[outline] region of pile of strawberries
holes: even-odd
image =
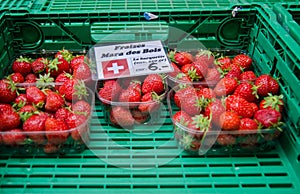
[[[164,98],[167,90],[166,89],[165,77],[162,75],[154,74],[150,74],[150,75],[138,77],[132,77],[115,79],[105,80],[98,85],[98,96],[101,102],[103,103],[104,111],[109,122],[114,125],[125,128],[132,128],[136,124],[142,124],[150,120],[154,121],[156,117],[160,116],[158,112],[161,102]]]
[[[181,84],[175,88],[175,93],[173,97],[174,103],[181,109],[172,116],[175,123],[175,136],[183,147],[187,150],[194,151],[199,149],[204,132],[219,129],[221,132],[217,139],[217,143],[222,146],[232,146],[237,145],[241,147],[259,147],[259,143],[274,139],[280,134],[282,122],[281,121],[284,104],[283,95],[279,95],[279,85],[277,80],[268,74],[256,75],[252,69],[252,60],[247,54],[238,54],[232,58],[223,56],[215,59],[214,66],[220,74],[214,86],[210,88],[206,85]],[[196,63],[200,63],[199,59]],[[179,58],[183,61],[183,58]]]
[[[0,80],[0,143],[9,146],[26,146],[30,145],[44,148],[44,153],[53,153],[57,152],[68,142],[77,142],[83,144],[83,139],[88,133],[88,127],[87,122],[90,116],[91,110],[91,106],[87,99],[88,95],[94,95],[89,93],[83,81],[75,76],[70,76],[58,85],[53,82],[44,82],[40,80],[28,81],[33,79],[28,78],[37,76],[36,67],[34,63],[20,62],[18,58],[13,65],[13,73],[3,79]],[[53,71],[47,70],[47,65],[43,70],[51,73]],[[62,74],[56,74],[57,78]],[[54,60],[61,60],[59,57]],[[80,68],[80,63],[77,68]]]

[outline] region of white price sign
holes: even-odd
[[[170,62],[164,49],[161,41],[148,41],[144,42],[136,42],[132,43],[120,44],[105,46],[94,47],[95,57],[96,62],[97,66],[97,75],[98,79],[106,79],[137,76],[150,74],[165,73],[173,71],[173,68]]]

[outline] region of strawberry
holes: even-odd
[[[192,121],[189,126],[189,129],[195,130],[195,131],[199,131],[203,132],[208,131],[211,129],[212,124],[209,119],[209,118],[204,116],[203,114],[198,114],[200,115],[195,115],[191,118],[192,120]],[[193,130],[192,134],[192,135],[196,135],[197,136],[195,137],[200,137],[198,132],[198,134],[193,133],[194,132]],[[202,134],[201,135],[202,137]]]
[[[71,102],[73,100],[80,100],[88,95],[87,90],[83,81],[82,81],[78,79],[75,78],[68,80],[63,83],[61,87],[59,87],[59,93],[64,96],[66,100]]]
[[[258,130],[258,125],[256,121],[252,119],[248,118],[242,118],[240,121],[240,126],[238,130],[242,131],[243,130]]]
[[[142,93],[142,88],[141,81],[133,79],[134,80],[131,80],[127,88],[129,89],[133,89],[139,91],[137,92]]]
[[[57,153],[60,149],[57,145],[49,143],[48,143],[44,145],[43,149],[44,153],[49,154]]]
[[[181,103],[182,105],[181,100],[182,102],[185,97],[186,99],[186,96],[191,96],[189,95],[196,96],[197,96],[197,92],[195,88],[191,86],[186,86],[182,88],[181,88],[177,91],[176,92],[174,95],[174,101],[175,105],[179,108],[181,108]]]
[[[87,102],[83,100],[80,100],[76,102],[72,105],[72,111],[75,113],[79,113],[85,115],[87,118],[91,113],[91,109],[92,111],[90,104]]]
[[[127,108],[119,106],[113,106],[110,112],[110,120],[111,120],[113,124],[120,126],[124,128],[129,128],[133,126],[135,122],[135,121],[130,112]]]
[[[63,50],[59,50],[55,55],[55,58],[62,59],[66,60],[68,63],[72,60],[73,56],[72,55],[68,50],[64,49]]]
[[[142,84],[142,93],[145,94],[150,92],[154,92],[158,94],[159,95],[163,93],[164,93],[165,89],[164,82],[161,76],[157,74],[150,74],[145,78],[143,83]]]
[[[37,80],[37,76],[35,74],[29,73],[31,74],[27,74],[25,77],[26,82],[27,81],[31,80],[35,82]]]
[[[68,61],[67,61],[63,58],[55,58],[51,61],[50,61],[46,69],[46,73],[50,73],[51,77],[53,77],[55,78],[60,74],[64,72],[69,73],[70,71],[70,69]]]
[[[20,125],[21,122],[20,117],[15,111],[12,107],[11,105],[7,104],[0,104],[0,131],[4,131],[16,128]]]
[[[222,146],[230,146],[235,145],[237,141],[236,142],[236,138],[232,135],[228,134],[220,134],[217,139],[217,143]]]
[[[48,117],[45,122],[45,130],[47,139],[49,143],[57,145],[65,143],[69,135],[68,128],[67,124],[64,121],[58,120],[54,118]]]
[[[56,118],[56,119],[64,121],[68,118],[69,114],[71,114],[70,110],[69,110],[66,108],[59,108],[55,113],[54,118]]]
[[[59,90],[60,86],[65,82],[68,80],[69,80],[74,77],[70,74],[68,73],[64,72],[60,74],[56,77],[55,82],[55,89],[58,90]]]
[[[240,119],[238,114],[234,112],[228,111],[226,111],[220,115],[219,121],[219,125],[222,129],[223,130],[227,131],[238,130],[240,125]]]
[[[200,114],[201,111],[203,107],[202,105],[206,103],[207,99],[202,98],[198,98],[197,93],[193,93],[191,90],[190,92],[186,93],[186,95],[180,97],[180,108],[192,116],[199,114]]]
[[[33,113],[37,111],[37,108],[35,106],[31,105],[26,105],[22,107],[21,107],[19,111],[18,110],[19,114],[22,113],[27,113],[25,112],[29,113]]]
[[[44,133],[45,129],[45,123],[48,117],[49,116],[45,113],[41,112],[37,114],[34,114],[27,119],[23,124],[23,130],[27,133],[28,131],[28,134],[29,138],[37,144],[41,145],[42,144],[46,141],[46,139],[43,133]]]
[[[17,89],[14,83],[13,82],[6,79],[2,79],[1,81],[0,79],[0,103],[9,103],[14,101],[17,96]]]
[[[225,108],[221,100],[215,98],[207,105],[204,111],[204,116],[208,117],[208,118],[212,117],[211,119],[214,124],[217,125],[219,124],[219,119],[221,114],[225,112]]]
[[[24,77],[21,73],[15,72],[17,73],[13,73],[8,76],[8,79],[13,81],[15,83],[21,83],[25,81]]]
[[[215,61],[216,64],[223,69],[223,66],[226,67],[231,64],[231,58],[227,56],[224,56],[217,58]]]
[[[189,63],[184,65],[183,65],[180,70],[182,70],[180,71],[186,75],[188,75],[188,72],[194,70],[192,69],[193,63]]]
[[[259,98],[257,94],[257,87],[254,85],[248,82],[243,82],[238,85],[233,94],[239,96],[240,96],[249,102],[253,102],[257,100]]]
[[[118,82],[115,80],[105,80],[104,83],[103,87],[99,90],[98,94],[102,102],[105,101],[109,101],[109,102],[117,100],[120,93],[122,89]]]
[[[182,66],[189,63],[193,62],[194,59],[193,58],[192,54],[191,54],[187,52],[177,52],[174,54],[174,58],[173,58],[175,63],[179,66]]]
[[[31,65],[33,73],[38,74],[39,74],[43,73],[48,65],[49,62],[48,59],[41,57],[33,61]]]
[[[245,71],[240,74],[239,79],[240,81],[249,82],[254,82],[256,79],[257,78],[254,72],[250,70],[246,71]]]
[[[173,68],[174,71],[173,72],[169,72],[168,75],[168,76],[175,77],[176,77],[177,74],[181,72],[180,68],[173,62],[171,62],[171,64]]]
[[[123,89],[119,97],[119,102],[128,102],[133,103],[142,101],[141,100],[141,94],[138,90],[134,89],[129,89],[131,88],[124,90]],[[134,105],[132,106],[136,106],[138,105]]]
[[[17,73],[16,72],[20,73],[24,76],[25,76],[30,73],[31,73],[32,68],[31,67],[31,59],[27,58],[23,58],[22,56],[19,58],[18,58],[13,62],[12,67],[13,72]]]
[[[262,109],[255,112],[254,117],[255,120],[265,128],[269,128],[278,126],[280,123],[281,117],[281,113],[273,109]]]
[[[231,95],[227,97],[225,101],[226,106],[226,110],[228,111],[232,111],[236,113],[243,118],[249,118],[253,117],[254,111],[253,107],[251,106],[249,102],[248,102],[243,98],[239,96],[235,95]]]
[[[192,119],[191,116],[187,113],[181,110],[179,111],[177,111],[173,116],[174,123],[178,123],[184,126],[188,126],[192,123]]]
[[[63,97],[59,94],[55,92],[51,91],[47,93],[46,101],[45,106],[45,110],[51,112],[55,112],[60,108],[64,106],[64,101]]]
[[[69,129],[73,129],[71,131],[71,136],[75,141],[81,140],[81,133],[82,135],[85,131],[86,133],[86,128],[87,126],[83,124],[87,121],[87,120],[86,116],[82,114],[78,114],[70,113],[66,119],[65,121]]]
[[[74,69],[73,70],[73,77],[79,79],[85,80],[90,79],[92,74],[91,73],[90,67],[85,63],[81,63],[77,65],[76,65]]]
[[[221,74],[221,77],[229,77],[238,79],[240,75],[242,72],[241,68],[238,64],[234,63],[230,63],[230,64],[223,65],[219,70]]]
[[[23,131],[24,130],[18,129],[13,129],[9,130],[4,133],[2,133],[2,140],[5,145],[13,146],[17,145],[21,145],[24,144],[25,140],[26,140],[26,136]]]
[[[260,75],[255,81],[255,85],[258,87],[257,92],[258,95],[263,97],[268,96],[268,93],[270,93],[274,95],[278,93],[279,91],[279,85],[277,81],[271,76],[267,74],[262,74],[264,75]]]
[[[187,150],[188,151],[198,151],[201,145],[201,141],[193,136],[192,136],[188,133],[184,134],[183,134],[181,138],[180,136],[179,143],[183,149]]]
[[[192,81],[198,81],[203,80],[207,73],[208,69],[208,67],[206,63],[204,62],[198,61],[194,61],[196,62],[192,63],[192,67],[191,68],[188,72],[188,76],[190,77]]]
[[[24,105],[28,105],[29,104],[27,98],[26,94],[20,94],[15,98],[14,103],[15,105],[16,103],[16,106],[20,108],[24,106]]]
[[[259,108],[256,103],[252,103],[254,102],[248,104],[252,107],[253,113],[255,113],[258,109],[259,111]]]
[[[249,69],[251,67],[252,63],[252,58],[249,56],[245,54],[240,54],[238,55],[237,55],[233,58],[232,62],[235,63],[239,64],[243,69]]]
[[[218,82],[220,79],[221,75],[218,69],[216,68],[208,68],[207,73],[205,77],[205,80],[208,82]]]
[[[177,81],[182,82],[187,84],[191,84],[192,83],[191,80],[186,74],[182,73],[178,73],[176,76]]]
[[[220,80],[216,85],[214,89],[214,94],[215,92],[216,96],[223,96],[227,95],[232,94],[238,85],[238,83],[236,79],[228,77],[225,77],[221,79]]]
[[[283,99],[283,95],[275,95],[269,94],[269,95],[263,98],[264,99],[260,101],[259,105],[259,109],[265,109],[269,108],[274,109],[277,111],[281,112],[283,111],[284,103]]]
[[[35,86],[31,86],[26,89],[26,95],[28,102],[33,104],[40,108],[42,108],[44,105],[46,100],[46,96],[45,93]]]
[[[144,113],[148,113],[153,112],[159,109],[160,105],[160,101],[162,100],[162,97],[157,95],[155,92],[151,92],[151,93],[144,94],[141,99],[141,103],[138,107],[139,110]]]
[[[215,65],[214,60],[215,62],[215,60],[214,56],[212,52],[208,50],[202,50],[198,51],[198,52],[195,57],[195,61],[198,63],[202,63],[206,64],[207,67],[214,67]]]
[[[216,97],[216,95],[214,93],[213,89],[205,87],[203,88],[201,88],[197,93],[198,97],[203,97],[207,99],[211,99]]]
[[[131,112],[133,119],[134,117],[135,123],[140,124],[144,123],[149,119],[150,115],[149,113],[145,111],[146,112],[143,112],[138,109],[132,109]]]
[[[85,63],[85,56],[83,55],[78,55],[74,57],[73,57],[70,62],[70,66],[73,71],[77,66],[78,65],[84,63]]]

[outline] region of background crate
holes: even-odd
[[[297,139],[292,140],[290,133],[284,133],[274,150],[260,154],[218,155],[192,156],[178,149],[176,141],[172,140],[173,135],[172,122],[165,107],[162,116],[166,121],[155,131],[147,131],[141,134],[134,134],[107,126],[98,101],[92,118],[90,147],[94,151],[86,150],[81,154],[73,154],[65,156],[38,154],[40,155],[25,156],[6,154],[0,154],[0,193],[21,193],[32,192],[43,193],[47,192],[60,193],[70,192],[77,193],[87,192],[92,193],[107,193],[118,192],[127,193],[150,192],[154,190],[159,192],[220,193],[226,192],[245,193],[251,192],[290,193],[300,193],[299,173],[300,169],[300,154],[296,144]],[[0,46],[1,76],[2,78],[14,58],[24,52],[39,52],[44,49],[49,50],[55,50],[63,48],[75,50],[86,50],[97,41],[116,41],[120,35],[117,29],[123,28],[136,35],[126,37],[127,41],[155,39],[159,37],[168,39],[168,46],[176,46],[179,41],[179,47],[189,47],[193,41],[187,38],[180,42],[182,36],[173,34],[169,29],[178,28],[187,32],[206,46],[231,49],[235,48],[247,50],[258,66],[257,71],[261,73],[270,73],[276,77],[283,77],[280,82],[281,89],[288,101],[285,118],[289,131],[296,133],[299,101],[286,77],[292,73],[288,69],[293,62],[299,62],[299,56],[294,49],[299,50],[299,46],[292,37],[286,35],[281,25],[275,22],[276,15],[265,6],[256,6],[248,5],[234,19],[231,15],[232,7],[211,9],[210,7],[199,9],[173,10],[167,9],[163,10],[155,9],[155,13],[159,16],[158,20],[146,22],[141,11],[133,10],[121,12],[117,11],[97,10],[87,12],[73,10],[67,11],[47,10],[50,6],[42,11],[14,11],[2,12],[0,26]],[[137,152],[133,154],[111,143],[107,140],[112,140],[119,145]],[[112,39],[106,39],[104,33],[115,33]],[[135,24],[140,28],[133,28],[131,24]],[[44,1],[52,4],[58,1]],[[103,126],[98,126],[99,121]]]

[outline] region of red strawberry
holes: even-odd
[[[30,73],[32,69],[31,66],[31,62],[30,60],[32,59],[24,58],[21,56],[21,57],[17,59],[13,62],[12,67],[13,72],[17,72],[23,74],[21,75],[25,76]]]
[[[62,108],[58,109],[55,113],[54,118],[58,119],[59,120],[65,121],[68,117],[71,112],[66,108]]]
[[[235,95],[231,95],[227,97],[225,102],[226,106],[226,110],[228,111],[232,111],[236,113],[243,118],[249,118],[253,117],[254,111],[252,105],[243,98],[239,96]]]
[[[73,77],[79,79],[85,80],[90,79],[92,74],[91,73],[90,67],[85,63],[81,63],[77,65],[76,66],[73,70]]]
[[[83,81],[74,78],[69,80],[68,80],[63,83],[61,87],[59,87],[59,93],[64,96],[66,100],[71,102],[73,100],[80,100],[84,97],[88,95],[87,90]]]
[[[29,113],[33,113],[38,110],[37,109],[35,106],[31,105],[26,105],[22,107],[21,107],[19,111],[19,115],[21,113],[27,113],[25,112]]]
[[[141,124],[146,122],[149,119],[150,115],[148,112],[143,112],[138,109],[132,109],[131,112],[132,116],[137,124]]]
[[[123,107],[117,106],[113,106],[110,112],[110,120],[111,120],[113,124],[120,126],[124,128],[129,128],[133,126],[135,122],[135,121],[130,112],[129,109]]]
[[[257,77],[256,76],[254,72],[250,70],[249,71],[245,71],[240,74],[239,79],[239,80],[247,82],[254,82]]]
[[[140,94],[142,91],[142,86],[140,81],[138,80],[132,79],[134,80],[131,80],[129,84],[127,89],[132,89],[137,90]]]
[[[185,84],[191,84],[192,83],[191,80],[186,74],[182,73],[178,73],[176,77],[176,80],[180,82],[183,82]]]
[[[238,83],[236,79],[228,77],[224,77],[226,78],[222,78],[216,85],[214,89],[214,94],[215,92],[216,96],[223,96],[227,95],[232,94],[238,85]]]
[[[140,106],[139,104],[138,108],[141,112],[146,113],[153,112],[159,109],[160,105],[160,101],[162,100],[162,97],[157,95],[155,92],[150,92],[152,93],[148,93],[142,96]]]
[[[198,63],[202,63],[206,64],[207,67],[213,67],[215,66],[214,62],[215,60],[214,56],[212,52],[208,50],[201,50],[196,54],[195,59],[195,61]]]
[[[238,79],[241,73],[242,72],[240,67],[239,65],[235,63],[232,63],[227,65],[222,66],[222,73],[223,77],[226,76],[224,77],[229,77]]]
[[[64,101],[63,97],[59,94],[55,92],[54,92],[51,91],[47,93],[45,108],[45,110],[51,112],[55,112],[60,108],[64,106]]]
[[[26,89],[26,95],[28,102],[33,104],[41,108],[44,106],[46,100],[46,96],[45,93],[35,86],[31,86]]]
[[[17,128],[20,124],[21,122],[20,117],[15,111],[12,107],[11,105],[7,104],[0,104],[0,131],[3,131],[12,129]]]
[[[26,140],[26,136],[23,131],[24,130],[18,129],[13,129],[9,130],[4,133],[2,133],[2,142],[6,145],[13,146],[17,145],[21,145],[24,144],[25,140]]]
[[[216,68],[209,68],[207,71],[207,75],[206,73],[205,80],[208,82],[214,82],[212,83],[217,82],[220,80],[221,75],[218,69]]]
[[[84,124],[87,120],[86,116],[82,114],[78,114],[70,113],[66,119],[65,121],[69,129],[71,129],[71,135],[73,139],[77,141],[80,140],[81,140],[81,134],[85,133],[87,129],[87,125]]]
[[[57,153],[60,149],[57,145],[49,143],[48,142],[45,146],[44,144],[43,152],[44,150],[44,153],[49,154]]]
[[[275,127],[278,125],[281,119],[281,113],[273,109],[260,109],[262,110],[258,110],[254,115],[254,119],[259,122],[262,126],[266,128]]]
[[[142,101],[141,100],[141,94],[138,90],[134,89],[129,89],[131,88],[124,90],[123,90],[120,95],[119,97],[119,101],[122,102],[128,102],[133,103]],[[136,105],[138,104],[134,105],[132,106],[138,106]]]
[[[29,73],[31,74],[27,74],[25,77],[25,79],[26,81],[31,80],[35,82],[37,80],[37,76],[35,74]]]
[[[70,62],[70,66],[73,71],[75,69],[77,65],[84,63],[85,63],[85,56],[83,55],[80,55],[73,57]]]
[[[68,128],[67,124],[64,121],[58,120],[54,118],[48,117],[45,122],[45,129],[46,135],[48,142],[53,144],[57,145],[65,143],[69,135]]]
[[[264,98],[264,99],[260,101],[259,108],[260,109],[265,109],[269,108],[274,109],[277,111],[281,112],[283,111],[284,103],[283,99],[283,95],[274,95],[270,94],[269,96],[265,97]]]
[[[223,57],[220,57],[216,59],[216,64],[223,69],[223,66],[226,67],[231,64],[231,58],[226,56],[221,56]]]
[[[41,57],[39,58],[38,58],[32,62],[32,65],[31,63],[33,73],[38,74],[39,74],[43,73],[48,65],[49,62],[48,61],[46,58]]]
[[[243,98],[249,102],[253,102],[257,100],[259,98],[257,94],[257,87],[254,85],[248,82],[243,82],[238,85],[233,94],[239,96],[243,97]]]
[[[69,62],[62,58],[55,58],[51,61],[50,61],[46,69],[46,73],[50,73],[51,77],[53,77],[55,78],[60,74],[64,72],[69,73],[70,71]]]
[[[176,77],[177,74],[181,72],[181,71],[177,65],[173,62],[171,62],[171,64],[174,70],[173,72],[169,72],[168,75],[172,77]]]
[[[73,57],[72,55],[68,50],[64,49],[63,50],[59,50],[55,55],[55,58],[67,60],[66,61],[69,63]]]
[[[187,86],[182,88],[181,88],[177,91],[176,92],[174,95],[174,102],[177,107],[181,108],[181,103],[182,105],[181,101],[183,101],[184,97],[185,99],[187,95],[188,96],[192,95],[197,96],[197,92],[195,88],[191,86]]]
[[[91,107],[89,103],[83,100],[80,100],[76,102],[72,105],[72,108],[73,112],[82,114],[86,116],[87,118],[91,113]]]
[[[243,69],[249,69],[251,67],[252,63],[252,58],[249,56],[245,54],[240,54],[238,55],[237,55],[233,58],[232,62],[235,63],[239,64]]]
[[[206,63],[199,61],[195,61],[192,65],[191,70],[188,71],[188,75],[191,79],[193,81],[198,81],[203,80],[207,73],[208,69],[208,67]]]
[[[248,118],[242,118],[240,121],[240,126],[238,130],[258,130],[258,125],[255,120]]]
[[[205,87],[203,88],[202,88],[197,92],[198,96],[199,97],[203,97],[207,99],[211,99],[216,97],[216,95],[214,93],[213,89]]]
[[[279,91],[279,86],[278,82],[274,78],[267,74],[262,74],[264,75],[260,75],[255,81],[255,85],[258,87],[257,91],[258,95],[263,97],[268,96],[268,93],[270,93],[274,95],[278,93]]]
[[[238,130],[240,125],[240,120],[239,115],[234,112],[226,111],[220,115],[219,121],[219,125],[223,130],[228,131],[234,130]]]
[[[9,103],[14,101],[17,96],[17,89],[14,83],[13,82],[6,79],[2,79],[1,81],[0,79],[0,103]]]
[[[21,83],[25,81],[24,77],[21,73],[15,72],[17,73],[13,73],[7,77],[9,78],[8,79],[12,80],[14,83]]]
[[[183,65],[180,70],[181,70],[181,72],[187,75],[188,75],[188,72],[192,70],[193,63],[190,63]]]
[[[177,111],[173,116],[174,123],[176,123],[176,122],[182,125],[187,127],[188,126],[192,123],[192,120],[190,115],[185,112],[181,110],[179,111]]]
[[[225,108],[221,100],[219,99],[213,99],[206,107],[204,111],[204,115],[209,118],[210,118],[211,115],[212,119],[212,122],[216,125],[220,124],[219,123],[219,119],[221,114],[225,112]]]
[[[122,89],[121,87],[116,80],[108,80],[104,81],[104,86],[99,90],[98,94],[102,102],[105,101],[109,101],[109,102],[118,100],[119,95]]]
[[[228,146],[235,145],[236,143],[236,139],[233,135],[227,134],[220,134],[217,139],[217,143],[221,145],[222,146]]]
[[[253,110],[253,114],[254,113],[258,110],[259,110],[258,105],[257,107],[256,103],[252,103],[254,102],[248,104],[252,107]]]
[[[46,139],[44,135],[45,127],[45,122],[48,117],[49,116],[45,113],[41,112],[38,114],[34,114],[27,119],[23,124],[23,130],[27,133],[28,131],[28,134],[29,138],[37,144],[41,145],[42,144],[46,141]]]
[[[15,99],[14,101],[14,105],[12,106],[16,107],[17,106],[18,108],[22,108],[24,106],[29,104],[27,98],[26,94],[19,94]]]
[[[145,78],[143,83],[142,86],[142,93],[145,94],[150,92],[154,92],[158,94],[159,95],[163,93],[164,93],[165,89],[164,82],[161,76],[157,74],[150,74]]]
[[[174,54],[174,58],[175,62],[178,66],[182,66],[189,63],[193,62],[194,59],[193,58],[192,54],[191,54],[187,52],[177,52]]]

